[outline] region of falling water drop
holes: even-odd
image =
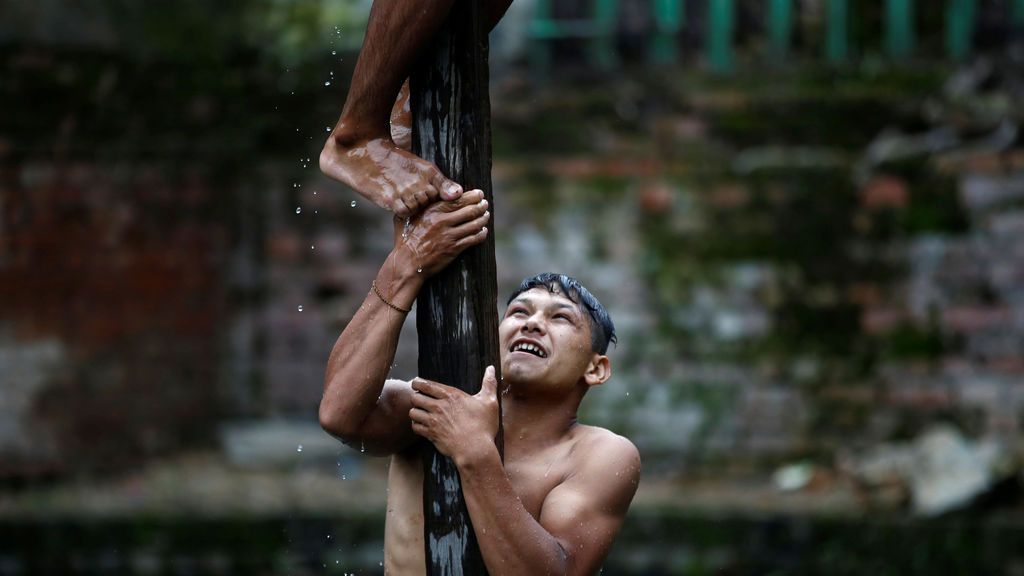
[[[302,213],[301,212],[301,207],[296,207],[295,213],[298,214]]]
[[[327,132],[331,132],[331,127],[327,126],[326,128],[325,126],[325,131]]]
[[[299,304],[297,308],[298,312],[302,312],[303,310],[303,306]]]
[[[335,55],[338,53],[334,50],[332,50],[331,54],[334,55]]]
[[[301,444],[297,446],[297,452],[302,452],[303,448]],[[301,307],[300,308],[301,310]]]
[[[422,273],[423,269],[422,268],[418,268],[417,271],[418,273]]]
[[[356,207],[357,203],[354,199],[350,204],[351,207]]]
[[[311,245],[311,250],[315,250],[315,245]]]
[[[331,84],[331,82],[329,81],[325,81],[324,86],[330,86]]]

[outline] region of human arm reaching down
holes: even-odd
[[[411,388],[408,382],[387,379],[394,357],[401,327],[425,280],[445,267],[462,251],[485,240],[490,213],[482,192],[474,189],[455,200],[436,202],[410,220],[395,219],[395,247],[384,262],[362,304],[333,347],[326,370],[323,396],[319,408],[320,423],[325,430],[350,445],[359,446],[371,453],[383,455],[399,451],[417,439],[410,426],[409,416]]]

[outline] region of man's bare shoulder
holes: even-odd
[[[575,443],[570,458],[574,469],[585,469],[596,467],[615,470],[620,472],[626,469],[634,469],[639,471],[640,463],[640,455],[639,451],[633,442],[627,438],[602,427],[578,424],[574,429]]]

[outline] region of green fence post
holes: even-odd
[[[653,5],[655,22],[657,29],[655,37],[653,41],[650,55],[653,61],[660,63],[673,63],[678,56],[677,36],[682,27],[684,15],[684,0],[654,0]]]
[[[1013,32],[1021,32],[1022,28],[1024,28],[1024,0],[1012,0],[1011,13],[1011,21]]]
[[[711,0],[709,19],[708,50],[710,58],[711,68],[716,72],[724,73],[732,70],[732,57],[733,21],[734,16],[733,5],[733,0]]]
[[[617,0],[594,0],[594,20],[596,37],[593,41],[592,50],[592,57],[598,68],[605,70],[613,68],[617,60],[615,56],[614,43],[615,28],[617,12]]]
[[[551,68],[551,54],[550,35],[553,24],[551,20],[551,8],[549,0],[536,0],[534,15],[530,23],[531,36],[529,52],[530,66],[535,75],[546,78]]]
[[[886,28],[887,36],[887,50],[891,58],[895,60],[905,59],[912,53],[915,41],[913,22],[913,0],[887,0]]]
[[[974,25],[975,0],[948,0],[946,15],[946,35],[947,53],[953,60],[962,60],[970,54]]]
[[[768,24],[769,32],[770,57],[777,63],[784,61],[788,54],[792,29],[792,0],[771,0],[769,8],[769,20]]]
[[[845,62],[849,56],[848,35],[848,0],[827,0],[827,23],[826,56],[829,63],[835,64]]]

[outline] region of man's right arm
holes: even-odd
[[[489,214],[482,192],[472,191],[451,202],[437,202],[412,219],[407,227],[396,223],[395,246],[373,281],[377,291],[370,289],[362,304],[333,347],[327,366],[323,397],[318,411],[322,428],[346,443],[376,454],[387,454],[399,451],[419,438],[412,432],[409,417],[411,386],[406,382],[386,379],[393,362],[401,327],[426,278],[444,268],[463,250],[486,240]]]

